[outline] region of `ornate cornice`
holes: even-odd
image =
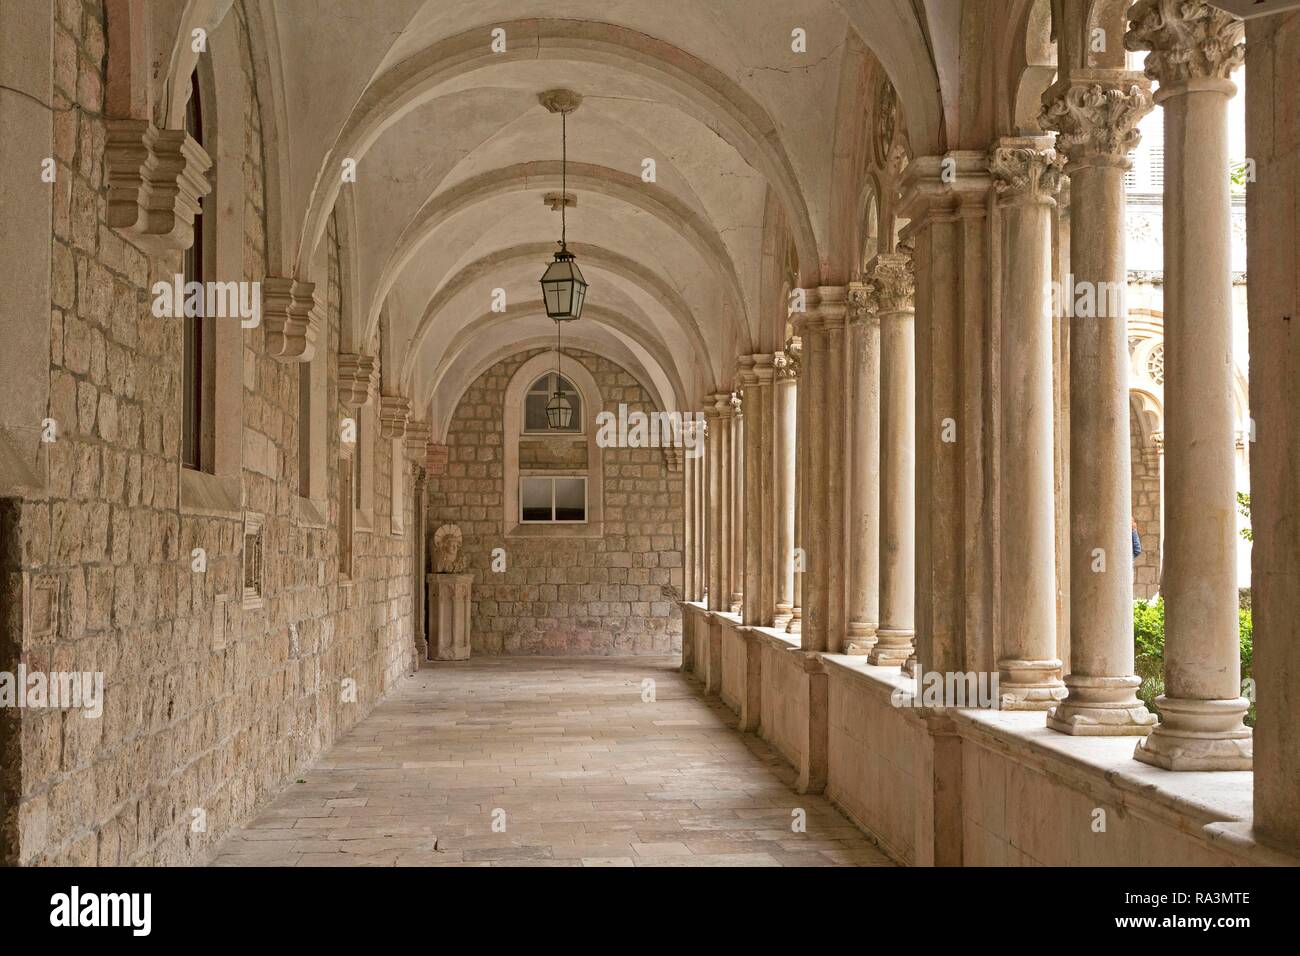
[[[382,395],[380,399],[378,413],[381,437],[385,439],[394,439],[404,437],[411,410],[411,399],[400,396]]]
[[[912,257],[905,252],[878,254],[868,266],[868,284],[876,302],[878,315],[908,311],[914,309],[915,280]]]
[[[369,401],[373,383],[378,373],[378,362],[375,357],[356,353],[340,353],[338,359],[338,377],[339,399],[342,404],[351,408],[361,407]]]
[[[139,119],[106,119],[105,126],[104,160],[107,184],[107,221],[110,226],[119,230],[146,253],[158,255],[189,248],[194,242],[193,223],[200,209],[200,199],[212,189],[206,174],[213,162],[201,145],[183,130],[158,129],[152,122]]]
[[[989,155],[989,169],[1001,205],[1014,205],[1030,203],[1051,203],[1060,189],[1065,158],[1052,148],[1033,145],[1029,140],[1005,140],[1003,145],[996,146]]]
[[[1124,46],[1131,51],[1149,50],[1144,69],[1146,76],[1160,83],[1162,87],[1199,79],[1227,80],[1234,69],[1244,62],[1244,22],[1203,0],[1138,0],[1128,11],[1129,28],[1124,37]]]
[[[314,353],[314,346],[318,331],[323,324],[323,318],[316,306],[313,283],[290,277],[272,277],[262,279],[262,320],[265,327],[264,345],[267,354],[283,362],[310,361]]]
[[[1149,89],[1140,83],[1118,79],[1106,82],[1078,81],[1051,88],[1045,94],[1039,124],[1044,129],[1058,131],[1057,145],[1067,156],[1071,166],[1094,165],[1111,165],[1126,169],[1132,165],[1127,155],[1139,144],[1138,122],[1154,107]]]

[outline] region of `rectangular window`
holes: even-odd
[[[261,514],[246,513],[244,535],[243,562],[243,607],[253,608],[262,606],[264,557],[263,558],[264,540],[263,530],[264,518]]]
[[[587,479],[582,477],[523,476],[520,480],[521,523],[584,523],[587,519]]]
[[[352,544],[354,515],[352,506],[353,496],[353,459],[342,458],[339,462],[340,487],[338,524],[339,538],[339,574],[349,579],[352,575]],[[358,454],[354,448],[353,458]]]
[[[203,470],[206,464],[203,453],[204,401],[204,318],[184,316],[181,309],[183,326],[182,407],[182,465],[192,470]],[[204,283],[203,216],[200,199],[200,211],[195,215],[192,245],[184,252],[182,269],[185,282]],[[198,78],[196,70],[191,76],[191,92],[186,111],[186,129],[195,141],[202,144],[202,119]]]

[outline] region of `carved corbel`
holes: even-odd
[[[212,189],[206,174],[213,162],[200,144],[184,130],[159,129],[147,119],[109,119],[105,120],[106,136],[104,156],[108,189],[107,200],[107,222],[149,255],[161,255],[190,248],[194,241],[194,220],[200,209],[200,199]]]
[[[371,390],[378,373],[378,362],[375,357],[356,353],[340,353],[338,359],[338,383],[340,403],[351,408],[358,408],[364,405],[370,400]]]
[[[403,438],[406,432],[408,420],[411,412],[411,404],[410,399],[400,396],[384,395],[380,397],[379,410],[380,436],[385,439]]]
[[[313,358],[316,338],[323,321],[321,311],[317,308],[314,293],[314,283],[289,277],[267,277],[262,282],[262,320],[265,327],[265,349],[268,355],[285,362],[309,361]]]

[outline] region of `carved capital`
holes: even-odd
[[[1124,37],[1124,46],[1131,51],[1149,50],[1144,67],[1145,74],[1165,87],[1198,79],[1227,80],[1234,69],[1242,64],[1244,57],[1244,25],[1241,20],[1203,0],[1139,0],[1128,11],[1129,28]]]
[[[338,385],[340,402],[347,407],[356,408],[363,406],[369,401],[372,387],[378,373],[378,362],[375,357],[354,353],[340,353],[338,359]]]
[[[915,279],[912,258],[907,252],[879,253],[868,266],[868,283],[876,303],[878,315],[914,310]]]
[[[313,283],[290,277],[267,277],[262,282],[262,317],[265,328],[265,350],[268,355],[285,362],[309,361],[313,358],[316,337],[323,322],[321,314],[316,307]]]
[[[797,380],[800,372],[802,357],[802,343],[799,337],[795,336],[788,340],[783,350],[774,354],[773,362],[777,379]]]
[[[380,399],[378,413],[381,437],[385,439],[392,439],[404,437],[411,410],[411,403],[409,399],[401,396],[382,395]]]
[[[210,191],[211,185],[206,174],[213,163],[203,147],[183,130],[160,130],[151,121],[136,119],[107,119],[104,155],[107,184],[107,222],[147,253],[157,255],[190,248],[194,240],[193,224],[200,209],[200,199]]]
[[[731,392],[728,398],[728,402],[731,410],[731,414],[735,419],[743,418],[743,389]]]
[[[848,321],[852,324],[868,324],[878,321],[879,302],[875,286],[868,282],[853,282],[849,284],[848,299]]]
[[[995,147],[990,155],[989,167],[1000,204],[1005,205],[1052,203],[1061,186],[1065,158],[1053,149],[1041,147],[1028,140],[1009,140]]]
[[[1057,145],[1067,156],[1071,165],[1111,165],[1127,169],[1132,165],[1127,155],[1139,144],[1138,122],[1154,107],[1149,88],[1131,81],[1091,82],[1084,81],[1048,89],[1038,123],[1042,128],[1058,132]]]

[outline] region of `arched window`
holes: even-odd
[[[550,372],[536,379],[525,395],[523,417],[525,434],[556,432],[582,434],[582,396],[569,380],[556,372]],[[548,413],[548,406],[557,393],[570,407],[563,419],[556,415],[557,419],[553,424]]]
[[[594,415],[603,407],[600,390],[590,371],[578,360],[566,356],[561,374],[555,371],[555,352],[541,352],[522,364],[512,376],[505,393],[503,413],[505,463],[503,497],[503,523],[507,535],[579,537],[600,537],[603,533],[603,468]],[[547,409],[558,393],[571,410],[567,420],[552,428]]]

